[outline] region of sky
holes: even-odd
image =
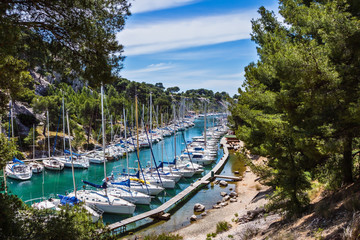
[[[244,80],[244,67],[250,63],[257,61],[256,44],[250,40],[251,26],[251,19],[259,19],[258,7],[263,6],[277,13],[277,0],[129,0],[132,4],[130,10],[132,14],[127,20],[124,30],[117,34],[117,39],[124,47],[124,56],[126,56],[121,76],[130,80],[155,84],[161,82],[166,88],[176,86],[182,91],[190,89],[206,88],[218,92],[226,91],[232,96],[237,93]]]

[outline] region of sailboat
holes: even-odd
[[[32,172],[31,167],[27,165],[22,161],[21,161],[15,157],[14,157],[11,163],[6,164],[5,170],[5,174],[7,177],[19,180],[29,180],[32,176]],[[10,102],[9,117],[9,133],[8,137],[10,141],[10,126],[11,124],[12,133],[12,137],[14,137],[13,122],[12,102],[11,100]]]
[[[49,119],[48,110],[47,112],[47,119],[48,129],[47,127],[48,135],[48,159],[44,159],[43,162],[45,168],[49,170],[60,171],[64,169],[64,163],[60,162],[58,159],[52,158],[51,158],[50,153],[50,149],[49,130]],[[65,135],[65,130],[64,111],[64,97],[62,103],[63,117],[63,131],[64,137]],[[64,138],[64,150],[65,148],[65,136]]]
[[[44,169],[44,165],[43,165],[39,163],[34,160],[35,158],[35,125],[33,125],[33,161],[29,163],[29,165],[31,168],[33,173],[41,173]]]
[[[119,174],[121,175],[115,177],[105,178],[105,181],[108,181],[108,184],[115,187],[118,186],[126,187],[127,189],[131,189],[145,194],[152,195],[152,196],[157,195],[165,189],[162,186],[150,184],[150,182],[145,179],[140,179],[140,171],[142,171],[140,164],[139,151],[140,146],[139,143],[138,116],[137,99],[137,95],[135,95],[135,117],[136,121],[137,139],[136,137],[137,142],[136,144],[137,150],[136,154],[138,161],[138,172],[134,175],[135,174],[131,175],[128,173],[127,175]],[[131,138],[132,140],[132,136],[130,136]]]
[[[107,185],[106,181],[102,186],[98,185],[92,184],[86,181],[83,182],[87,184],[102,190],[81,190],[77,191],[74,182],[74,192],[67,195],[70,197],[74,196],[84,202],[88,205],[93,205],[105,212],[109,213],[122,214],[133,214],[136,206],[134,204],[122,199],[109,194],[107,190]],[[105,125],[104,121],[103,98],[103,86],[101,86],[101,98],[102,120],[102,125],[103,147],[103,156],[105,159]],[[106,178],[106,161],[104,161],[104,175]],[[69,144],[71,145],[71,139]],[[70,150],[71,152],[71,146]]]

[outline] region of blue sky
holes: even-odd
[[[117,40],[125,47],[123,53],[126,57],[121,76],[134,81],[152,83],[162,82],[165,87],[179,86],[182,92],[189,89],[206,88],[214,91],[225,91],[232,95],[236,93],[238,88],[242,85],[244,78],[244,67],[250,63],[257,60],[256,45],[250,40],[251,26],[250,21],[259,17],[257,11],[260,6],[264,6],[268,9],[277,11],[277,0],[271,0],[138,0],[131,0],[132,4],[131,10],[132,14],[128,19],[124,30],[117,35]]]

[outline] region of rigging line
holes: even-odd
[[[145,133],[146,132],[147,139],[149,143],[150,147],[151,155],[152,153],[153,160],[155,164],[156,170],[158,174],[159,179],[163,187],[163,183],[160,176],[158,169],[157,163],[156,163],[152,148],[152,146],[151,146],[147,131],[146,129]]]
[[[149,191],[146,181],[144,174],[142,170],[141,163],[139,158],[139,154],[137,150],[137,148],[135,148],[135,152],[137,157],[139,166],[140,166],[140,170],[144,179],[144,183],[146,187],[148,193],[150,196]],[[129,133],[132,140],[134,146],[135,146],[134,141],[131,134],[131,130],[130,129]]]
[[[56,145],[58,134],[59,127],[61,118],[62,108],[61,106],[60,111],[57,127],[56,134],[54,144],[52,156],[54,156],[55,151],[56,147]]]

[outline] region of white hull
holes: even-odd
[[[60,171],[64,169],[64,164],[56,160],[50,159],[52,160],[43,160],[44,167],[49,170]]]

